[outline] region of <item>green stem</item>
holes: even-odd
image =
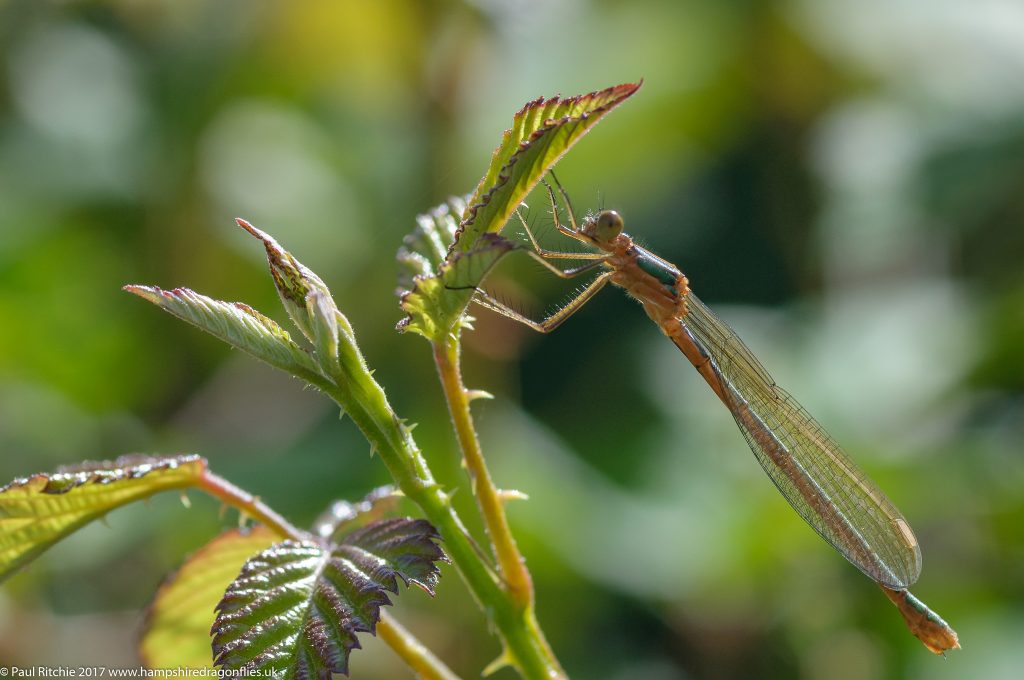
[[[300,541],[310,539],[309,534],[297,528],[255,496],[238,487],[227,480],[206,470],[200,478],[197,487],[263,524],[282,537]],[[453,672],[409,631],[392,618],[385,610],[381,609],[377,629],[380,638],[423,680],[460,680]]]
[[[434,357],[461,451],[485,525],[496,555],[500,572],[512,599],[525,609],[533,605],[534,593],[531,577],[511,532],[499,493],[492,480],[484,459],[472,419],[469,396],[463,382],[460,369],[460,344],[456,336],[449,335],[444,343],[433,344]]]
[[[391,647],[416,674],[420,680],[461,680],[455,674],[401,624],[382,609],[380,618],[377,625],[377,632],[380,638]]]
[[[447,553],[475,597],[496,626],[505,645],[504,657],[526,678],[547,680],[566,677],[537,625],[532,606],[523,607],[511,597],[497,577],[480,556],[446,494],[432,476],[426,462],[411,436],[409,429],[393,412],[380,385],[372,377],[355,343],[340,342],[336,374],[329,379],[314,379],[313,383],[338,403],[362,432],[387,468],[401,491],[420,508],[442,537]]]

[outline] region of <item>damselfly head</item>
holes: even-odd
[[[615,210],[603,210],[595,216],[591,216],[584,220],[581,230],[583,234],[591,238],[599,245],[605,245],[609,244],[622,233],[624,224],[620,215]]]

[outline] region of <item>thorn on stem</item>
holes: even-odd
[[[506,647],[503,649],[500,655],[486,666],[481,673],[482,677],[487,677],[504,668],[513,666],[513,660]]]
[[[528,494],[514,489],[499,489],[497,493],[500,500],[506,503],[510,501],[524,501],[529,500]]]

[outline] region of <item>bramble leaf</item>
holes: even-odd
[[[501,143],[493,155],[490,167],[468,200],[451,199],[449,203],[417,218],[417,227],[398,254],[398,261],[414,274],[411,287],[400,292],[402,309],[408,316],[398,324],[399,330],[416,332],[436,343],[468,322],[464,315],[475,289],[498,260],[517,246],[494,235],[503,228],[515,210],[546,173],[596,122],[630,96],[641,86],[637,82],[565,99],[557,97],[532,101],[515,114],[512,128],[506,130]]]
[[[378,521],[353,531],[335,543],[284,541],[249,559],[216,608],[218,615],[213,627],[215,664],[227,670],[243,670],[249,673],[283,673],[284,678],[317,678],[329,680],[332,673],[347,673],[349,653],[360,646],[355,633],[375,632],[381,606],[392,604],[386,592],[397,593],[399,578],[406,584],[414,583],[432,595],[440,573],[435,562],[447,559],[437,544],[437,532],[427,521],[403,518]]]
[[[275,239],[243,219],[237,218],[237,224],[261,241],[266,251],[269,266],[279,296],[291,319],[315,348],[322,374],[337,381],[347,372],[366,372],[365,363],[358,349],[353,330],[348,320],[338,309],[328,288],[318,276],[277,243]]]
[[[557,96],[549,99],[540,98],[529,103],[514,115],[513,127],[505,131],[501,144],[494,153],[490,167],[470,197],[453,245],[454,250],[465,252],[472,249],[481,234],[500,231],[516,209],[550,168],[605,115],[635,93],[643,82],[615,86],[599,91],[563,99]]]
[[[167,291],[154,286],[128,285],[123,289],[149,301],[175,316],[190,323],[235,347],[271,365],[296,375],[320,374],[315,362],[308,352],[295,343],[289,334],[275,322],[247,305],[239,302],[230,303],[213,299],[186,288],[177,288]]]
[[[465,311],[478,285],[503,256],[518,246],[496,234],[483,234],[472,251],[452,253],[440,267],[436,275],[416,278],[413,289],[402,293],[400,305],[407,315],[397,326],[398,330],[417,332],[433,342],[441,342],[446,335],[471,322]]]
[[[336,308],[329,290],[326,285],[315,273],[300,262],[289,252],[283,248],[270,236],[239,217],[236,222],[241,227],[261,241],[265,248],[271,273],[280,298],[291,319],[311,343],[317,344],[316,316],[326,314],[333,318],[321,322],[340,325],[339,329],[351,336],[351,329]]]
[[[180,568],[162,583],[149,607],[139,645],[140,656],[147,668],[213,668],[210,628],[215,618],[215,607],[232,581],[239,573],[246,560],[280,540],[278,535],[263,525],[257,525],[245,530],[235,529],[224,532],[186,559]]]
[[[310,327],[313,333],[313,341],[316,353],[329,375],[334,376],[340,375],[339,352],[339,334],[341,327],[339,323],[340,314],[329,295],[317,289],[312,289],[307,296],[306,303]]]
[[[406,235],[396,257],[403,269],[399,277],[399,294],[412,289],[417,278],[435,276],[445,261],[466,207],[466,197],[450,197],[448,201],[416,217],[416,226],[410,234]]]
[[[190,455],[170,457],[125,456],[114,461],[90,462],[64,468],[53,474],[41,473],[14,481],[0,489],[0,581],[10,575],[14,570],[33,559],[59,540],[91,521],[118,507],[165,490],[186,488],[194,485],[208,468],[205,459]]]

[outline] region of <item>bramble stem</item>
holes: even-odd
[[[500,576],[469,535],[451,503],[450,495],[435,481],[405,422],[394,413],[381,386],[374,380],[357,345],[351,325],[335,305],[324,283],[267,235],[241,219],[238,224],[264,243],[273,280],[286,311],[312,346],[312,351],[298,347],[278,325],[247,307],[233,307],[246,313],[242,320],[231,312],[232,306],[214,301],[212,307],[186,313],[166,302],[167,295],[155,290],[144,297],[211,333],[304,380],[333,399],[354,422],[388,470],[399,490],[416,504],[441,537],[446,552],[501,639],[503,650],[491,669],[501,664],[511,665],[527,680],[563,680],[566,676],[540,630],[532,606],[532,585],[506,525],[495,532],[490,526],[495,517],[505,524],[503,510],[488,477],[488,508],[484,511],[501,554],[502,572]],[[216,497],[237,506],[286,535],[304,535],[252,496],[220,479],[208,476],[201,485]],[[486,473],[469,417],[468,400],[456,368],[454,385],[462,405],[455,408],[467,418],[460,429],[473,435],[477,468]],[[448,359],[458,360],[456,343]],[[308,366],[312,357],[318,365],[315,370]]]
[[[510,530],[502,501],[487,468],[473,423],[468,393],[463,383],[460,368],[460,344],[457,338],[449,335],[444,343],[433,344],[435,361],[461,451],[485,525],[497,558],[499,569],[511,598],[524,609],[533,605],[534,593],[531,577]]]
[[[453,672],[409,631],[400,625],[382,607],[376,631],[382,640],[423,680],[460,680]],[[309,534],[297,528],[256,497],[221,477],[206,470],[201,477],[197,487],[260,522],[282,537],[299,541],[309,540]]]
[[[380,618],[377,624],[377,633],[382,640],[391,647],[416,674],[420,680],[460,680],[459,676],[455,674],[411,633],[389,614],[382,609],[380,613]]]
[[[449,496],[434,479],[407,426],[395,415],[382,388],[373,378],[354,342],[339,342],[338,358],[329,377],[317,377],[310,382],[336,401],[361,431],[387,468],[399,489],[420,508],[439,533],[447,553],[482,608],[489,616],[500,634],[508,660],[525,678],[550,680],[566,677],[537,625],[532,607],[524,607],[511,598],[498,577],[481,557],[451,504]]]
[[[492,480],[483,455],[473,422],[470,407],[470,392],[464,387],[460,367],[460,343],[457,335],[449,335],[444,342],[432,342],[435,361],[454,427],[480,510],[496,556],[505,591],[512,606],[518,610],[518,625],[524,629],[535,653],[547,659],[546,678],[566,678],[536,619],[534,607],[534,591],[531,577],[511,532],[500,495]],[[509,653],[514,656],[516,650],[508,649]]]

